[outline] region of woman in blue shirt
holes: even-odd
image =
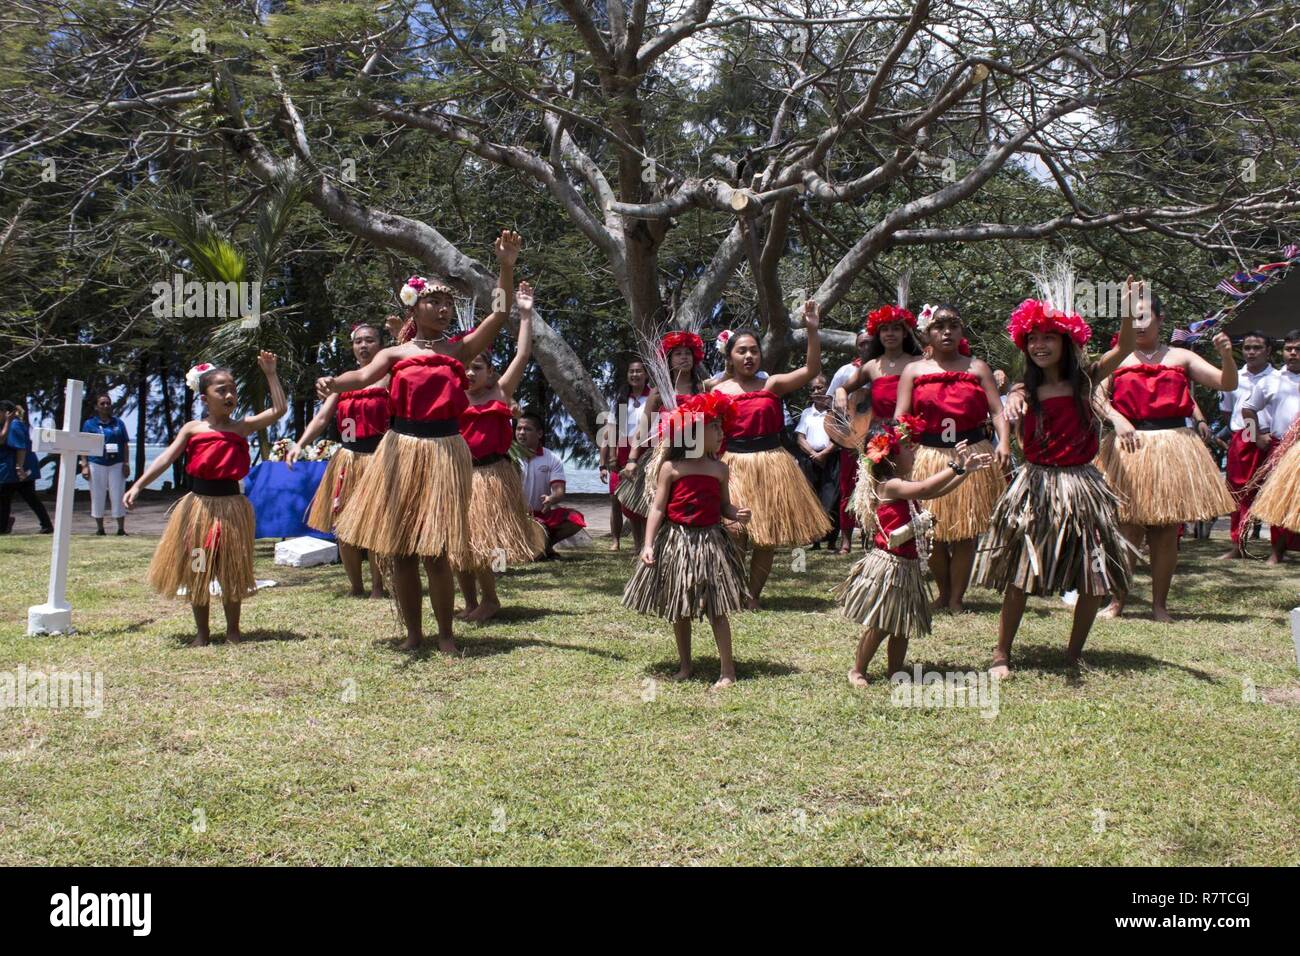
[[[129,445],[129,436],[122,420],[113,415],[112,400],[106,391],[96,395],[96,415],[86,419],[82,427],[82,432],[99,432],[104,438],[103,455],[80,458],[81,473],[91,486],[91,512],[97,524],[96,535],[105,535],[104,519],[105,515],[104,500],[107,495],[112,515],[117,520],[117,535],[125,537],[125,509],[123,501],[126,479],[129,471],[126,458]]]
[[[35,493],[35,477],[27,471],[27,465],[32,463],[31,446],[22,411],[14,402],[0,400],[0,534],[8,534],[12,530],[14,519],[11,514],[11,502],[15,491],[31,507],[37,518],[42,534],[53,533],[53,527],[47,511]]]

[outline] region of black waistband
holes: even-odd
[[[212,497],[220,497],[240,495],[241,491],[239,481],[230,479],[222,480],[209,480],[191,476],[191,491],[196,494]]]
[[[494,453],[478,458],[474,458],[472,462],[473,467],[486,467],[508,458],[510,456],[506,453]]]
[[[375,451],[383,437],[383,433],[374,435],[349,441],[342,442],[342,447],[347,450],[356,454],[369,454]]]
[[[730,453],[743,454],[772,450],[781,447],[781,437],[779,432],[774,434],[749,437],[728,438],[726,444],[726,451]]]
[[[939,448],[951,448],[963,441],[974,443],[987,440],[987,431],[982,427],[956,433],[955,437],[950,440],[945,439],[942,434],[923,434],[915,436],[915,442],[926,447]]]
[[[446,437],[459,434],[459,425],[457,419],[429,420],[416,420],[394,417],[391,421],[391,430],[400,434],[423,438]]]
[[[1170,417],[1165,418],[1136,419],[1131,422],[1135,429],[1143,431],[1149,431],[1164,430],[1187,427],[1185,417]]]

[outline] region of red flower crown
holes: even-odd
[[[701,337],[696,333],[685,331],[674,331],[663,336],[660,345],[660,353],[667,356],[675,349],[681,347],[688,347],[692,352],[694,363],[698,364],[704,360],[704,347]]]
[[[1067,314],[1045,302],[1033,298],[1025,300],[1013,310],[1007,325],[1007,332],[1016,346],[1022,351],[1026,350],[1029,332],[1056,332],[1067,336],[1081,349],[1091,337],[1092,331],[1089,325],[1076,313]]]
[[[917,322],[914,314],[907,309],[890,304],[884,306],[869,313],[866,325],[866,331],[873,336],[881,325],[896,322],[903,322],[915,330]]]
[[[718,421],[725,432],[733,429],[737,413],[735,401],[727,394],[714,391],[689,396],[683,399],[672,412],[662,415],[659,424],[658,434],[661,442],[670,443],[684,435],[689,423],[697,422],[702,426]]]
[[[877,435],[868,442],[864,454],[874,465],[897,453],[902,444],[913,444],[916,435],[924,431],[924,421],[920,416],[903,415],[893,424],[887,426],[883,432]]]

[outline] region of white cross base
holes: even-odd
[[[81,433],[75,430],[77,417],[81,409],[84,385],[79,380],[68,380],[65,395],[64,429],[44,428],[33,430],[33,449],[35,453],[57,453],[60,458],[50,576],[47,603],[30,607],[28,611],[28,634],[72,633],[71,608],[66,599],[67,565],[70,541],[76,462],[79,455],[98,456],[103,454],[103,435],[96,433]]]
[[[1291,610],[1289,614],[1292,636],[1296,654],[1297,665],[1300,666],[1300,606]]]

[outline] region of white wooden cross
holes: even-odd
[[[104,439],[100,433],[83,433],[76,431],[77,419],[82,407],[83,382],[69,379],[66,384],[64,429],[46,428],[32,430],[34,453],[58,453],[60,458],[50,577],[47,603],[30,607],[28,613],[28,634],[71,633],[71,609],[66,600],[67,569],[78,455],[102,456]]]

